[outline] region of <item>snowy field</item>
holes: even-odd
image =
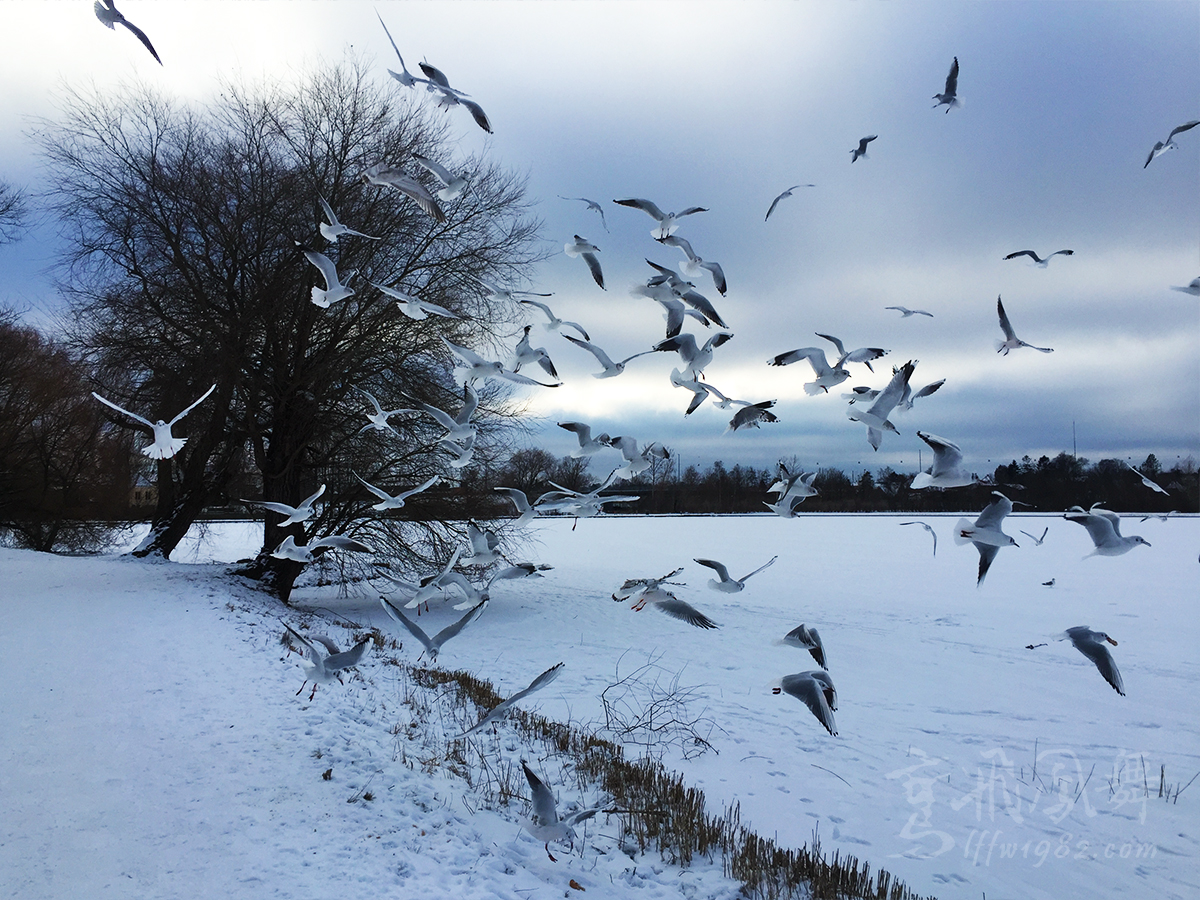
[[[688,696],[688,712],[713,749],[668,745],[663,760],[705,791],[712,811],[739,802],[742,820],[784,845],[804,845],[817,831],[823,845],[887,869],[920,892],[947,898],[1193,898],[1200,895],[1200,778],[1172,804],[1159,798],[1160,766],[1173,790],[1200,772],[1200,621],[1198,605],[1200,518],[1124,523],[1152,543],[1121,557],[1081,559],[1092,547],[1084,529],[1057,516],[1017,515],[1005,521],[1021,548],[1002,548],[983,586],[975,587],[977,552],[950,539],[955,517],[925,517],[940,534],[936,558],[928,535],[896,515],[763,517],[619,518],[538,520],[514,556],[551,564],[545,578],[498,582],[483,617],[446,645],[439,663],[489,679],[506,696],[558,661],[567,663],[559,680],[521,705],[560,721],[603,724],[602,690],[645,664]],[[466,720],[435,702],[415,734],[411,681],[384,657],[415,661],[420,647],[386,618],[369,587],[301,590],[291,611],[226,576],[224,562],[254,553],[261,531],[225,524],[163,565],[122,557],[66,558],[3,550],[0,625],[8,649],[0,744],[0,896],[35,900],[66,897],[563,897],[577,885],[586,897],[735,897],[738,888],[710,864],[682,871],[655,858],[629,856],[616,842],[616,819],[596,818],[573,850],[555,845],[556,864],[520,826],[521,803],[493,808],[435,761]],[[295,696],[304,674],[280,644],[281,620],[350,642],[341,617],[403,638],[401,651],[370,651],[356,678]],[[816,668],[808,653],[775,642],[801,622],[820,629],[838,692],[837,737],[830,736],[798,700],[770,692],[780,676]],[[722,626],[706,632],[649,609],[637,614],[608,596],[627,577],[661,575],[683,565],[676,592]],[[469,756],[499,770],[526,757],[566,802],[593,802],[540,747],[520,747],[507,729],[473,741]],[[1075,624],[1109,632],[1128,696],[1114,693],[1087,658],[1053,635]],[[734,596],[716,593],[692,557],[715,557],[739,576],[779,556]],[[430,633],[461,614],[437,604],[419,620]],[[1022,536],[1050,527],[1043,546]]]

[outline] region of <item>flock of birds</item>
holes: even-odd
[[[680,362],[670,375],[671,385],[690,394],[685,417],[707,400],[722,409],[736,409],[727,429],[734,431],[776,421],[773,400],[733,399],[708,382],[705,372],[719,349],[733,337],[727,322],[695,283],[704,278],[724,298],[729,287],[721,264],[698,254],[690,241],[676,233],[688,218],[709,211],[697,205],[668,212],[651,200],[634,197],[612,201],[652,218],[651,238],[684,254],[678,270],[647,259],[653,273],[631,292],[660,304],[666,324],[665,335],[649,347],[617,360],[593,340],[583,325],[558,318],[540,294],[479,281],[490,297],[513,301],[546,317],[543,328],[593,356],[601,369],[593,378],[618,378],[633,360],[656,353],[674,353]],[[468,527],[469,548],[456,548],[441,569],[412,581],[380,569],[398,597],[379,596],[386,615],[422,645],[424,654],[435,662],[445,643],[476,621],[489,604],[491,587],[498,581],[540,576],[549,567],[506,559],[497,533],[472,521]],[[470,348],[443,339],[462,389],[462,408],[450,412],[413,400],[411,408],[387,409],[365,389],[358,389],[370,407],[361,430],[399,434],[389,420],[399,415],[428,416],[446,430],[438,442],[455,468],[469,464],[474,445],[479,382],[491,379],[552,388],[561,384],[549,351],[533,345],[527,324],[509,362],[486,359]],[[633,478],[672,454],[659,441],[642,445],[631,435],[594,434],[586,422],[557,423],[578,438],[577,458],[617,449],[625,460],[588,492],[557,485],[533,501],[515,487],[495,488],[513,503],[518,526],[541,514],[598,515],[606,504],[632,501],[637,497],[606,493],[618,481]],[[370,167],[361,176],[370,185],[398,190],[438,223],[447,221],[443,204],[451,204],[470,187],[470,177],[413,154],[425,178],[383,162]],[[910,383],[918,361],[896,366],[883,388],[855,387],[846,395],[849,419],[866,427],[867,442],[877,450],[885,432],[897,432],[889,416],[940,390],[945,378],[915,390]],[[836,735],[837,696],[818,629],[801,624],[781,640],[811,653],[818,669],[783,676],[774,691],[800,699],[830,735]],[[815,378],[802,386],[809,396],[822,395],[851,378],[850,364],[871,366],[890,351],[877,347],[848,348],[837,336],[817,333],[837,351],[809,345],[781,353],[766,361],[771,367],[807,362]],[[980,555],[977,584],[981,584],[1001,548],[1018,545],[1002,528],[1015,503],[996,490],[976,520],[960,519],[954,529],[955,544],[972,544]],[[667,589],[680,567],[660,577],[627,579],[611,596],[639,611],[647,605],[702,630],[719,627],[708,616]],[[304,687],[331,682],[364,659],[369,640],[342,652],[329,637],[302,635],[285,624],[287,639],[299,645],[306,658]],[[441,108],[465,107],[482,130],[493,131],[483,108],[434,66],[420,62],[422,77],[411,74],[380,16],[401,68],[388,73],[405,88],[425,90]],[[525,825],[532,835],[547,842],[574,839],[572,826],[603,810],[598,806],[560,817],[548,786],[523,762],[533,799],[533,817]],[[914,478],[912,488],[950,489],[977,483],[955,442],[924,431],[916,432],[935,455],[931,467]],[[1121,536],[1119,516],[1098,506],[1073,508],[1063,517],[1086,528],[1095,548],[1092,555],[1117,556],[1147,542],[1139,536]],[[215,390],[216,385],[168,422],[152,422],[94,393],[96,399],[134,421],[154,439],[141,452],[155,459],[171,459],[185,444],[171,429]],[[355,272],[339,273],[335,262],[319,251],[295,241],[296,247],[320,273],[325,287],[312,287],[311,302],[324,309],[353,297]],[[765,505],[780,517],[794,518],[802,501],[816,494],[815,473],[790,472],[782,463]],[[1061,634],[1094,663],[1107,682],[1123,696],[1123,682],[1107,646],[1117,642],[1105,634],[1080,625]],[[271,555],[307,564],[329,550],[371,553],[371,548],[346,535],[313,536],[302,546],[290,534]],[[464,615],[431,636],[405,611],[459,594]],[[559,662],[456,738],[464,738],[498,722],[522,699],[554,682],[564,666]],[[367,283],[394,300],[406,316],[458,318],[457,313],[386,285]],[[316,513],[325,485],[296,506],[261,500],[243,500],[284,518],[279,525],[303,524]],[[716,573],[708,587],[720,593],[741,592],[750,578],[776,562],[775,557],[738,579],[720,561],[700,557],[694,561]],[[407,500],[438,483],[438,476],[396,494],[355,475],[381,512],[402,508]],[[582,259],[594,284],[607,290],[597,245],[577,233],[563,248],[567,256]],[[342,238],[381,240],[342,223],[324,197],[317,197],[326,219],[319,232],[331,244]],[[96,1],[95,14],[109,29],[120,23],[162,64],[147,35],[120,14],[111,0]],[[1054,352],[1019,339],[999,297],[997,352],[1005,355],[1022,348]],[[958,108],[959,63],[956,57],[933,107]],[[1145,165],[1177,146],[1174,138],[1200,124],[1200,119],[1179,126],[1154,145]],[[1070,257],[1074,251],[1065,248],[1042,257],[1032,249],[1009,253],[1006,261],[1024,257],[1043,268],[1056,256]],[[815,185],[796,183],[770,201],[764,222],[798,189]],[[587,197],[562,197],[598,214],[607,232],[604,205]],[[689,322],[720,329],[702,343],[682,328]],[[868,134],[850,151],[852,164],[867,157],[867,147],[880,136]],[[925,310],[888,306],[905,318],[934,315]],[[1172,289],[1200,296],[1200,278]],[[551,381],[542,381],[521,373],[522,367],[539,369]],[[937,534],[927,522],[909,521],[930,533],[936,556]],[[1149,488],[1163,489],[1134,469]]]

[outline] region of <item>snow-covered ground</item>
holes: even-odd
[[[802,516],[793,520],[763,517],[650,517],[538,520],[518,555],[555,566],[541,579],[499,582],[481,619],[447,644],[439,664],[472,671],[508,695],[560,660],[567,663],[558,681],[521,704],[556,720],[604,724],[603,689],[644,666],[631,699],[646,698],[650,679],[688,699],[686,712],[713,749],[670,743],[663,759],[704,790],[713,811],[739,802],[742,820],[784,845],[802,845],[817,831],[823,845],[890,870],[914,889],[946,898],[1200,897],[1200,778],[1172,804],[1157,797],[1162,766],[1169,786],[1183,785],[1200,770],[1199,518],[1124,523],[1152,543],[1118,558],[1082,558],[1092,547],[1084,529],[1055,516],[1013,516],[1005,523],[1022,547],[1002,549],[982,587],[975,588],[977,552],[950,539],[955,517],[925,517],[940,534],[936,558],[928,535],[895,516]],[[576,884],[592,897],[734,897],[738,888],[710,864],[682,871],[651,857],[631,857],[616,844],[616,820],[595,819],[573,853],[560,845],[555,864],[518,824],[523,806],[490,804],[447,769],[445,738],[471,719],[435,693],[423,695],[387,656],[415,662],[420,648],[389,622],[370,589],[302,589],[289,610],[225,576],[226,566],[204,562],[148,563],[124,557],[65,558],[0,550],[0,631],[5,637],[8,680],[0,701],[0,895],[20,898],[230,896],[374,898],[381,896],[562,897]],[[400,637],[400,651],[370,650],[358,677],[295,696],[304,674],[280,644],[281,620],[350,642],[341,617]],[[838,692],[837,737],[829,736],[799,700],[770,692],[779,676],[816,668],[808,653],[775,642],[800,622],[820,629]],[[660,575],[684,565],[676,593],[721,624],[709,632],[608,597],[626,577]],[[467,759],[510,774],[522,755],[547,777],[563,801],[595,802],[542,747],[522,747],[504,730],[471,742]],[[1117,696],[1085,657],[1053,635],[1081,623],[1110,633],[1128,696]],[[178,560],[231,560],[252,553],[262,532],[226,524]],[[739,577],[778,553],[780,559],[732,596],[715,592],[693,557],[716,558]],[[419,620],[431,632],[461,614],[437,604]],[[1020,535],[1050,527],[1042,547]]]

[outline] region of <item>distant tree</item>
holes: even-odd
[[[1157,478],[1161,473],[1161,466],[1155,454],[1150,453],[1139,467],[1142,473],[1153,480]]]
[[[317,69],[298,85],[231,86],[204,108],[182,108],[141,87],[113,95],[68,93],[60,122],[46,123],[40,139],[53,176],[52,207],[71,237],[64,279],[79,323],[75,341],[96,355],[109,398],[152,419],[173,414],[215,382],[218,390],[185,420],[188,444],[179,455],[158,465],[159,498],[149,539],[138,552],[169,555],[204,506],[220,496],[243,455],[251,459],[265,499],[292,504],[327,484],[318,518],[283,530],[276,514],[267,514],[264,551],[246,574],[264,579],[285,598],[300,567],[267,555],[288,533],[296,538],[354,530],[363,541],[401,560],[440,540],[437,526],[417,524],[434,507],[436,491],[385,517],[369,514],[373,501],[355,475],[395,493],[437,474],[454,477],[437,445],[442,429],[422,413],[393,421],[400,434],[364,433],[367,389],[388,408],[409,408],[414,397],[455,413],[463,400],[443,338],[475,347],[505,336],[515,313],[510,302],[488,296],[478,282],[519,283],[539,256],[521,179],[479,158],[455,159],[446,119],[420,105],[420,96],[354,62]],[[411,161],[417,153],[472,174],[472,186],[436,219],[396,190],[363,184],[363,171],[378,162],[427,178]],[[357,271],[353,297],[322,309],[309,300],[321,277],[294,245],[297,240],[328,255],[344,278]],[[459,319],[407,317],[367,280],[419,296],[461,315]],[[495,441],[509,415],[500,390],[483,390],[477,448]],[[344,237],[327,245],[318,232],[322,196],[349,225],[383,240]]]
[[[28,209],[26,199],[22,191],[3,181],[0,181],[0,245],[11,242],[17,238],[27,219]]]
[[[555,457],[547,451],[536,447],[516,450],[499,469],[496,477],[497,485],[514,488],[523,491],[532,503],[539,495],[549,489],[549,481],[553,479],[559,464]]]

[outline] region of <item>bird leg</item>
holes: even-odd
[[[295,696],[299,696],[299,694],[303,691],[307,684],[307,680],[302,685],[300,689],[296,692]]]
[[[552,854],[549,850],[548,842],[545,843],[545,849],[549,858],[553,862],[557,862],[557,860]]]
[[[315,681],[310,695],[309,700],[312,701],[315,695],[318,685]]]

